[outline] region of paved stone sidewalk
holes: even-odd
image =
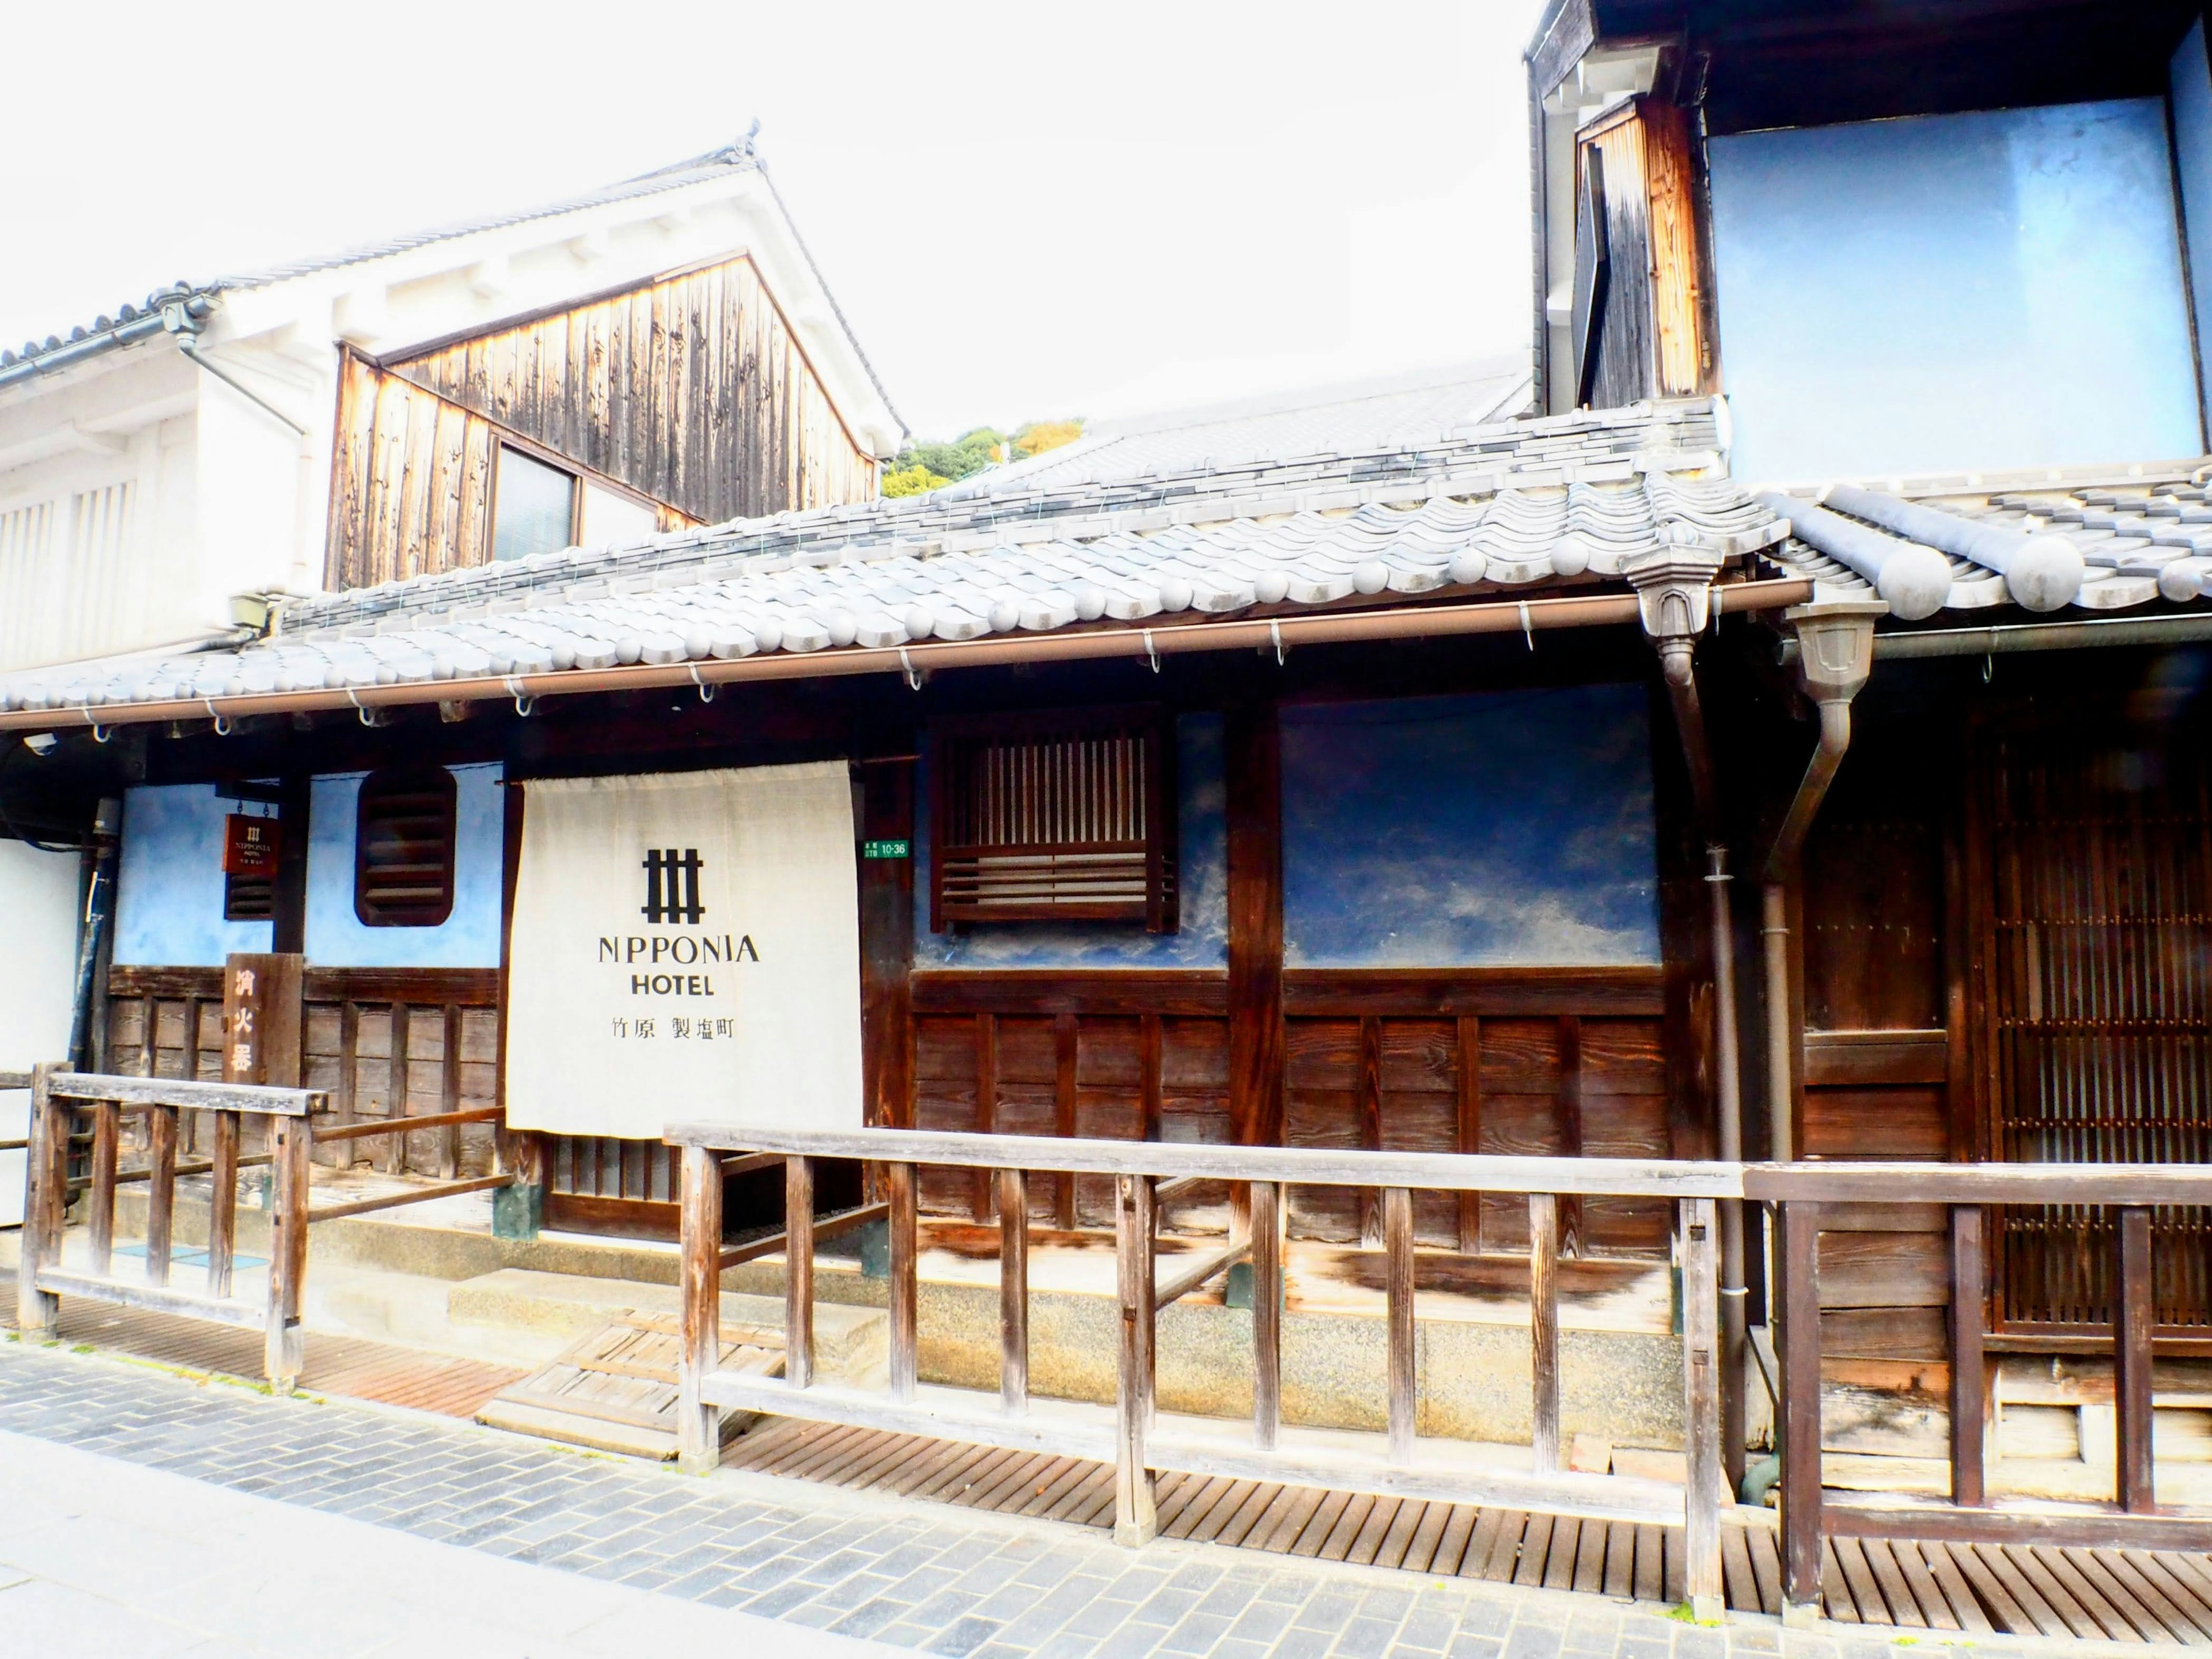
[[[1122,1659],[1154,1653],[1227,1659],[1322,1659],[1322,1656],[1451,1656],[1451,1659],[1714,1659],[1754,1654],[1808,1659],[1906,1659],[1902,1649],[1838,1632],[1789,1632],[1762,1619],[1706,1629],[1607,1599],[1285,1559],[1167,1540],[1129,1553],[1082,1530],[726,1471],[708,1480],[409,1413],[304,1399],[283,1400],[137,1364],[21,1344],[0,1344],[0,1431],[187,1478],[205,1486],[375,1525],[481,1558],[493,1558],[880,1644],[981,1659]],[[355,1604],[371,1584],[341,1559],[330,1566]],[[795,1630],[750,1645],[766,1655],[805,1652]],[[2039,1647],[2008,1638],[1977,1647],[1993,1659]],[[9,1642],[6,1602],[22,1589],[0,1591],[0,1650]],[[546,1653],[573,1651],[545,1632]]]

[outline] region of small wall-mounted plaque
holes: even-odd
[[[862,844],[863,858],[872,860],[902,860],[911,857],[911,847],[909,840],[868,840]]]
[[[273,880],[276,873],[281,836],[281,822],[273,817],[231,813],[227,818],[222,866],[224,875]]]

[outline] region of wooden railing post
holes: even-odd
[[[1412,1194],[1409,1188],[1391,1186],[1382,1192],[1385,1253],[1388,1367],[1388,1445],[1390,1462],[1402,1465],[1412,1462],[1417,1430],[1418,1392],[1414,1311],[1413,1225]]]
[[[1115,1543],[1133,1547],[1149,1542],[1158,1532],[1154,1480],[1146,1458],[1146,1442],[1153,1415],[1154,1214],[1153,1180],[1150,1176],[1122,1174],[1116,1177],[1116,1244],[1121,1328],[1117,1385]]]
[[[1280,1419],[1280,1344],[1283,1297],[1283,1252],[1285,1189],[1279,1182],[1255,1182],[1250,1186],[1250,1230],[1253,1304],[1255,1444],[1261,1450],[1273,1450],[1277,1444]]]
[[[228,1299],[233,1289],[237,1195],[237,1179],[241,1126],[241,1114],[230,1110],[217,1110],[214,1115],[207,1280],[208,1293],[214,1297]]]
[[[913,1401],[917,1390],[918,1344],[916,1170],[911,1163],[889,1163],[884,1166],[887,1194],[890,1269],[888,1291],[890,1322],[889,1382],[893,1399],[902,1403]]]
[[[1001,1404],[1010,1413],[1026,1412],[1029,1393],[1028,1262],[1028,1196],[1026,1171],[1006,1168],[998,1173],[1000,1234]]]
[[[149,1109],[148,1119],[149,1166],[146,1249],[148,1282],[158,1286],[169,1283],[173,1243],[176,1169],[179,1123],[179,1108],[157,1106]]]
[[[1820,1205],[1796,1199],[1781,1203],[1782,1229],[1781,1275],[1782,1466],[1781,1522],[1784,1559],[1783,1613],[1785,1625],[1814,1623],[1820,1617],[1822,1544],[1821,1383],[1818,1240]]]
[[[52,1075],[66,1067],[53,1062],[38,1062],[33,1067],[31,1113],[27,1130],[25,1206],[18,1269],[17,1323],[25,1338],[51,1338],[58,1328],[58,1297],[37,1288],[38,1270],[43,1264],[60,1262],[62,1227],[67,1200],[68,1109],[52,1095]]]
[[[1955,1504],[1979,1508],[1985,1501],[1986,1394],[1984,1347],[1984,1302],[1985,1279],[1983,1248],[1983,1211],[1978,1205],[1963,1204],[1950,1206],[1951,1261],[1949,1435],[1952,1500]]]
[[[300,1317],[307,1248],[308,1170],[312,1137],[309,1118],[303,1115],[272,1116],[270,1125],[274,1204],[264,1351],[264,1373],[276,1393],[289,1393],[295,1385],[304,1362],[304,1335]]]
[[[1718,1622],[1725,1613],[1720,1534],[1720,1505],[1723,1479],[1721,1449],[1717,1215],[1715,1200],[1699,1197],[1680,1203],[1686,1461],[1686,1589],[1693,1618],[1701,1622]]]
[[[705,1147],[687,1146],[682,1150],[680,1184],[681,1303],[677,1420],[679,1468],[690,1474],[710,1474],[720,1463],[720,1411],[699,1399],[702,1381],[720,1362],[720,1260],[722,1225],[722,1175],[720,1153]]]
[[[811,1158],[796,1155],[785,1158],[786,1212],[785,1242],[786,1274],[786,1382],[794,1389],[811,1386],[814,1354],[813,1328],[814,1270],[814,1170]]]
[[[1532,1441],[1534,1468],[1540,1474],[1556,1474],[1562,1467],[1560,1432],[1557,1266],[1559,1244],[1558,1204],[1554,1194],[1530,1193],[1528,1197],[1530,1258],[1530,1327],[1532,1360]]]
[[[2147,1206],[2132,1205],[2118,1208],[2114,1334],[2117,1431],[2116,1491],[2122,1510],[2130,1514],[2155,1513],[2152,1437],[2153,1424],[2152,1340],[2155,1318],[2152,1273],[2152,1212]]]
[[[121,1112],[116,1101],[96,1101],[93,1109],[93,1138],[88,1217],[92,1273],[103,1277],[112,1273],[117,1169]]]

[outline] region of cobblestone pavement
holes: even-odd
[[[1650,1609],[1605,1599],[1286,1559],[1164,1540],[1132,1553],[1079,1529],[726,1471],[707,1480],[410,1413],[304,1399],[282,1400],[147,1366],[20,1344],[0,1345],[0,1431],[301,1510],[367,1522],[442,1546],[447,1577],[474,1559],[496,1582],[500,1559],[594,1580],[744,1614],[728,1633],[774,1656],[808,1651],[798,1629],[760,1641],[760,1616],[897,1647],[986,1659],[1122,1659],[1154,1653],[1227,1659],[1322,1659],[1322,1656],[1449,1656],[1454,1659],[1724,1659],[1738,1654],[1809,1659],[1906,1659],[1904,1649],[1843,1631],[1784,1632],[1772,1620],[1738,1617],[1724,1628],[1698,1628]],[[532,1626],[520,1641],[467,1646],[473,1659],[589,1652]],[[345,1595],[335,1606],[361,1603],[368,1581],[342,1555],[325,1568]],[[496,1604],[535,1595],[487,1582],[478,1621],[497,1626]],[[0,1564],[11,1560],[5,1539],[28,1523],[20,1492],[0,1491],[17,1509],[0,1531]],[[2053,1645],[2004,1640],[1976,1644],[1979,1656],[2024,1655]],[[0,1590],[0,1651],[9,1650],[9,1601],[37,1584]],[[287,1653],[375,1650],[308,1644],[301,1629]],[[392,1651],[432,1652],[418,1641]]]

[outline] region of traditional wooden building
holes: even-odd
[[[1561,1454],[1561,1425],[1602,1438],[1616,1476],[1686,1431],[1649,1379],[1711,1360],[1697,1288],[1712,1240],[1662,1184],[1672,1166],[1881,1164],[2203,1164],[2212,1123],[2212,836],[2203,696],[2212,538],[2189,226],[2212,202],[2212,69],[2185,7],[1791,6],[1753,27],[1734,7],[1560,0],[1530,51],[1538,201],[1535,410],[1509,419],[1492,392],[1316,448],[1305,420],[1241,450],[1217,422],[1051,455],[934,495],[769,513],[805,472],[745,447],[744,286],[726,267],[452,343],[349,358],[332,490],[333,590],[282,604],[261,637],[221,650],[82,662],[0,679],[0,727],[42,744],[0,787],[53,818],[125,800],[105,1069],[214,1074],[228,951],[304,954],[298,1072],[336,1121],[435,1116],[389,1157],[452,1176],[489,1169],[497,1110],[501,1156],[553,1227],[639,1233],[769,1224],[757,1164],[672,1121],[723,1116],[731,1147],[828,1127],[1259,1149],[1626,1160],[1645,1184],[1592,1189],[1295,1182],[1285,1195],[1292,1313],[1389,1324],[1393,1455],[1413,1443],[1413,1291],[1430,1308],[1420,1431]],[[2024,1492],[2110,1498],[2101,1427],[2118,1410],[2146,1502],[2154,1397],[2172,1502],[2203,1503],[2212,1316],[2203,1209],[1954,1200],[1880,1205],[1844,1184],[1785,1250],[1750,1204],[1719,1212],[1719,1360],[1727,1463],[1756,1498],[1778,1298],[1795,1292],[1796,1474],[1833,1487],[1982,1495],[1984,1435]],[[1073,1263],[1130,1215],[1133,1174],[1037,1172],[1009,1184],[970,1155],[919,1172],[924,1239],[942,1284],[1034,1237]],[[746,515],[621,543],[484,562],[479,421],[524,461],[564,455],[586,483],[675,520]],[[1123,1430],[1139,1373],[1180,1407],[1344,1427],[1379,1419],[1378,1386],[1336,1349],[1237,1397],[1195,1325],[1184,1348],[1122,1360]],[[622,424],[615,341],[662,314],[686,319],[695,467]],[[1486,1332],[1549,1298],[1597,1380],[1524,1413]],[[1164,1225],[1188,1241],[1251,1234],[1261,1177],[1169,1182]],[[1039,1389],[1094,1397],[1111,1344],[1073,1316]],[[940,1326],[922,1370],[973,1387],[995,1354]],[[914,1388],[913,1236],[893,1308],[893,1387]],[[2140,1308],[2121,1309],[2112,1242],[2141,1224]],[[279,819],[273,864],[223,854],[255,810]]]

